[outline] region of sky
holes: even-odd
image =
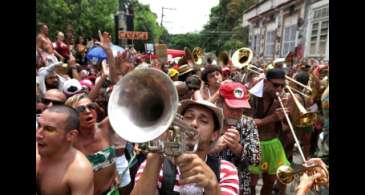
[[[158,18],[159,25],[161,21],[161,17],[162,7],[169,9],[165,9],[164,8],[163,26],[167,29],[170,34],[177,34],[191,32],[198,32],[202,30],[204,25],[208,23],[209,19],[210,9],[215,6],[219,4],[219,0],[139,0],[139,2],[146,5],[150,5],[151,11],[157,14]]]

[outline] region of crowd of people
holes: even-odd
[[[105,32],[98,37],[85,41],[81,36],[74,42],[71,31],[67,30],[66,40],[63,32],[58,32],[53,43],[49,37],[47,24],[39,24],[37,37],[36,66],[36,161],[36,172],[37,194],[159,194],[178,194],[184,191],[184,186],[191,184],[199,187],[188,190],[186,194],[256,194],[256,185],[261,176],[263,183],[261,194],[268,195],[277,190],[279,194],[286,194],[286,185],[278,181],[276,173],[279,166],[295,164],[293,157],[302,145],[305,161],[300,163],[316,165],[320,167],[315,174],[303,173],[298,183],[295,194],[306,194],[315,186],[317,179],[327,174],[329,125],[329,66],[326,62],[309,59],[302,60],[292,64],[288,62],[272,63],[269,67],[258,61],[250,63],[262,69],[261,74],[244,68],[240,69],[230,59],[225,62],[214,59],[206,59],[203,64],[197,65],[193,58],[184,57],[163,62],[158,59],[146,59],[132,48],[116,54],[111,47],[111,36]],[[108,116],[108,103],[114,85],[135,69],[157,69],[168,75],[177,91],[179,100],[178,112],[186,124],[196,129],[199,134],[199,144],[195,153],[185,153],[172,158],[167,158],[162,154],[142,151],[139,144],[128,142],[114,130]],[[107,56],[105,60],[91,61],[86,58],[87,52],[94,47],[101,47]],[[285,114],[289,117],[300,144],[296,144]],[[288,81],[287,77],[291,77],[295,82]],[[282,99],[285,107],[279,105]],[[305,110],[299,108],[299,103]]]

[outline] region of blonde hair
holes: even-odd
[[[83,93],[81,94],[77,94],[70,97],[66,100],[65,105],[73,108],[76,108],[77,103],[82,99],[85,98],[90,98],[86,95],[88,94]]]

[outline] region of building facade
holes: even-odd
[[[329,50],[329,0],[261,0],[244,12],[243,17],[243,27],[249,29],[249,47],[254,51],[255,56],[267,62],[271,61],[276,58],[285,58],[289,52],[300,51],[302,57],[313,57],[322,60],[328,60]]]

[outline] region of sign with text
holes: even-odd
[[[148,32],[143,32],[127,31],[119,31],[118,37],[119,39],[123,39],[140,40],[148,40]]]

